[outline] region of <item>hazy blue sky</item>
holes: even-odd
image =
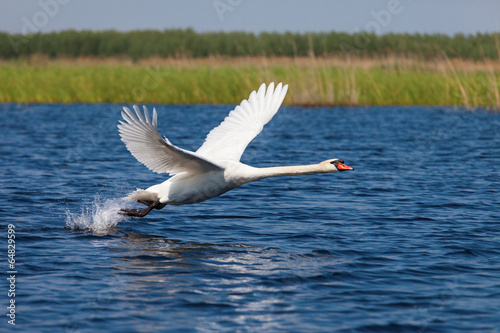
[[[141,29],[193,28],[197,31],[248,31],[252,32],[271,31],[343,31],[372,30],[380,33],[393,32],[447,33],[445,34],[500,31],[500,1],[496,0],[312,0],[144,0],[40,0],[33,1],[14,0],[0,0],[0,31],[14,32],[55,31],[67,29],[87,29],[96,30],[113,29],[123,31]]]

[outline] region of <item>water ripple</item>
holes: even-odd
[[[0,207],[4,223],[16,225],[16,268],[19,274],[17,327],[22,331],[107,332],[141,331],[196,332],[496,332],[500,326],[498,311],[500,304],[500,200],[500,115],[479,111],[473,113],[447,108],[315,108],[285,107],[247,149],[242,161],[255,166],[308,164],[339,156],[355,168],[356,172],[304,177],[282,177],[245,185],[218,198],[192,206],[166,207],[142,219],[125,218],[116,212],[127,204],[120,199],[131,190],[163,181],[166,176],[154,174],[131,157],[118,137],[116,125],[121,113],[118,105],[29,105],[22,109],[7,103],[2,125]],[[160,132],[184,148],[196,149],[208,131],[226,117],[229,106],[158,106]]]

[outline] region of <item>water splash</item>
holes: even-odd
[[[81,230],[90,230],[95,233],[104,234],[116,227],[119,222],[126,218],[122,215],[118,214],[118,210],[126,205],[124,199],[103,199],[96,197],[89,207],[82,207],[81,212],[79,213],[73,213],[69,211],[66,212],[66,227],[70,229]]]

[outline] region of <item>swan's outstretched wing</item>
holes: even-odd
[[[157,112],[153,108],[152,120],[147,109],[144,105],[144,117],[137,105],[133,105],[136,115],[127,107],[123,107],[122,116],[126,122],[120,121],[119,130],[121,138],[130,152],[137,160],[145,165],[151,170],[158,173],[166,173],[175,174],[183,172],[189,172],[198,173],[216,170],[222,170],[221,167],[194,153],[174,146],[167,138],[162,138],[157,129]]]
[[[288,86],[283,86],[280,82],[274,90],[274,83],[270,83],[266,92],[266,85],[262,84],[257,92],[253,90],[248,100],[244,100],[233,110],[229,114],[220,125],[212,130],[207,136],[204,143],[195,153],[214,161],[232,160],[239,161],[246,147],[262,130],[264,125],[268,123],[273,117],[279,108],[286,94]]]

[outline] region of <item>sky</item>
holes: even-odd
[[[0,0],[0,31],[12,33],[25,33],[58,31],[70,29],[81,30],[103,30],[112,29],[120,31],[127,31],[139,29],[151,29],[160,30],[176,28],[192,28],[197,32],[214,31],[283,32],[287,31],[298,32],[339,31],[347,32],[370,31],[381,34],[393,32],[400,33],[439,33],[451,35],[458,33],[470,34],[500,31],[500,1],[495,0],[302,0],[94,0]]]

